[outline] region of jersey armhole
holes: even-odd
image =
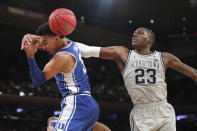
[[[164,70],[165,72],[165,67],[163,59],[162,52],[160,52],[160,60]]]
[[[133,50],[130,50],[128,56],[124,67],[122,71],[121,72],[122,76],[124,73],[126,68],[130,58],[132,51]]]
[[[71,53],[66,51],[62,51],[64,52],[58,52],[57,54],[63,53],[66,54],[66,53],[74,57],[75,61],[75,64],[73,68],[70,72],[66,73],[62,72],[60,72],[67,75],[71,73],[75,70],[77,64],[77,60],[75,56],[73,56],[75,55]]]

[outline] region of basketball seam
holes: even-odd
[[[52,32],[56,34],[55,31],[56,33],[54,26],[54,20],[52,21],[52,25],[53,31]],[[55,17],[55,13],[54,11],[54,15]],[[51,18],[54,19],[56,18]]]
[[[73,15],[74,17],[74,14],[68,13],[64,13],[66,12],[62,13],[58,13],[57,15],[68,14],[69,15]]]
[[[60,25],[57,19],[55,19],[58,26],[58,25],[61,31],[63,31],[61,32],[62,35],[64,36],[63,33],[66,33],[66,32],[64,32],[64,31]],[[62,32],[63,32],[63,33]]]
[[[63,35],[61,31],[61,27],[58,22],[56,18],[56,13],[58,12],[54,12],[54,18],[55,16],[54,20],[55,18],[54,23],[56,19],[56,23],[57,25],[60,29],[60,36],[61,35]],[[59,33],[58,31],[56,32]],[[57,34],[55,34],[57,35],[59,34]],[[63,30],[63,32],[64,32],[64,31]]]
[[[54,11],[54,16],[51,18],[64,14],[75,16],[74,14],[67,13],[63,13],[55,15],[55,13]]]
[[[49,25],[51,22],[51,29],[52,27],[51,31],[54,33],[53,31],[54,29],[53,21],[50,21],[54,18],[49,19],[49,23],[48,21]],[[49,26],[50,28],[50,25]]]
[[[58,9],[54,12],[59,12],[66,9],[62,8],[59,8],[61,9]]]
[[[73,27],[75,27],[72,23],[59,16],[58,17],[68,23]]]
[[[52,22],[52,27],[53,31],[51,32],[55,33],[54,23],[54,19]]]

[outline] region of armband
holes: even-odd
[[[86,45],[81,43],[76,42],[79,48],[80,54],[81,52],[82,57],[88,58],[89,57],[99,57],[101,47],[91,46]]]

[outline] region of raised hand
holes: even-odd
[[[29,34],[27,34],[23,37],[21,47],[21,50],[25,50],[25,51],[27,55],[27,57],[34,58],[34,54],[36,53],[38,49],[41,45],[40,37],[35,35]]]

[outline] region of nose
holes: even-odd
[[[133,37],[137,37],[137,35],[134,31],[133,36]]]

